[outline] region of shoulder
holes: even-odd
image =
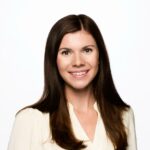
[[[133,149],[131,150],[135,150],[137,149],[136,138],[135,124],[134,113],[132,108],[131,107],[129,108],[124,112],[123,116],[123,120],[125,127],[127,135],[128,143],[128,148],[126,149],[130,150]]]
[[[134,123],[135,125],[134,121],[135,123],[134,116],[134,112],[132,108],[133,107],[129,107],[123,114],[123,121],[125,126],[128,131],[130,127],[130,129],[133,128],[135,126]]]
[[[44,113],[38,110],[39,109],[30,108],[26,108],[24,109],[19,111],[16,115],[13,127],[13,133],[18,136],[22,135],[26,135],[26,137],[30,137],[31,133],[38,136],[38,138],[42,131],[43,132],[45,133],[45,130],[47,133],[48,129],[49,121],[49,117],[48,113]]]
[[[130,107],[126,109],[127,110],[123,112],[123,120],[128,122],[130,119],[134,119],[134,113],[132,107]]]
[[[14,149],[15,147],[15,150],[26,150],[31,148],[32,150],[31,146],[35,148],[32,149],[38,149],[33,146],[37,145],[39,150],[40,144],[41,143],[48,137],[49,131],[48,124],[49,126],[48,115],[49,117],[48,113],[46,114],[45,114],[40,111],[36,109],[30,108],[27,108],[20,110],[16,115],[12,130],[9,143],[9,148],[7,149]],[[31,144],[34,143],[33,145]]]
[[[17,113],[15,117],[15,121],[21,123],[21,124],[26,123],[27,124],[28,123],[32,124],[30,123],[42,121],[47,115],[46,115],[37,109],[31,108],[26,108],[22,110],[21,110]]]
[[[21,110],[16,114],[16,118],[28,118],[41,117],[43,115],[42,112],[37,109],[31,108],[26,108]]]

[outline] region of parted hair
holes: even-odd
[[[73,33],[81,30],[85,30],[87,32],[92,35],[92,36],[96,42],[99,52],[99,67],[98,72],[92,82],[93,90],[93,94],[97,103],[99,111],[103,120],[106,132],[108,137],[111,141],[113,145],[116,150],[126,150],[128,145],[126,132],[125,127],[123,123],[123,114],[129,107],[121,98],[118,93],[115,87],[112,76],[110,66],[109,60],[106,47],[101,33],[96,23],[88,16],[82,14],[78,15],[69,15],[62,18],[55,23],[51,29],[48,36],[45,49],[44,64],[44,88],[43,93],[39,101],[32,105],[28,106],[39,110],[44,113],[49,113],[49,124],[53,140],[61,147],[68,150],[78,150],[83,149],[87,146],[83,142],[76,138],[73,132],[67,105],[67,101],[64,90],[64,86],[65,84],[58,71],[57,65],[56,61],[59,47],[63,37],[68,33]]]

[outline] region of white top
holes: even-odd
[[[49,126],[49,114],[47,113],[43,113],[36,109],[31,108],[27,108],[23,110],[16,116],[11,135],[7,150],[64,150],[59,146],[55,143],[56,142],[50,140],[49,135],[50,131]],[[114,150],[114,148],[111,142],[106,135],[106,133],[102,119],[99,112],[98,111],[96,102],[94,105],[95,110],[98,112],[98,119],[95,131],[94,141],[90,141],[84,130],[81,125],[74,111],[72,104],[68,103],[68,106],[71,120],[74,133],[77,138],[84,141],[87,146],[88,147],[84,150]],[[137,150],[136,145],[136,141],[134,123],[134,118],[132,109],[130,109],[126,112],[125,112],[123,117],[124,123],[127,128],[127,132],[128,142],[129,145],[127,150]]]

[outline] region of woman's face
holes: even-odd
[[[78,90],[84,89],[90,86],[92,81],[96,75],[98,71],[99,59],[99,52],[96,43],[94,39],[89,33],[84,30],[83,30],[72,33],[69,33],[64,36],[62,40],[58,51],[57,60],[57,65],[59,73],[62,78],[65,82],[65,86],[68,88],[72,88]]]

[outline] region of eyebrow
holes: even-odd
[[[93,47],[96,48],[98,47],[95,45],[87,45],[81,48],[84,49],[89,47]],[[59,49],[59,51],[64,50],[73,50],[71,48],[63,47]]]
[[[71,50],[71,48],[63,47],[61,48],[57,51],[66,50]]]
[[[82,48],[84,49],[85,48],[92,47],[97,48],[97,46],[95,45],[87,45]]]

